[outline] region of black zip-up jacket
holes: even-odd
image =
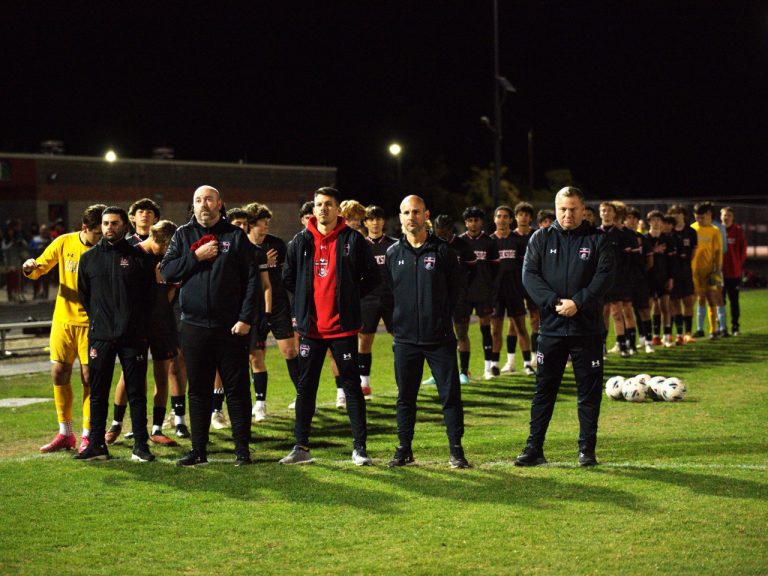
[[[254,255],[255,248],[243,231],[222,218],[209,228],[202,227],[193,216],[188,223],[178,228],[173,236],[167,252],[161,263],[160,273],[166,281],[181,283],[180,300],[183,322],[196,326],[210,328],[231,328],[238,320],[253,326],[257,324],[260,312],[263,308],[263,290]],[[198,261],[191,249],[192,244],[208,234],[216,236],[219,243],[219,253],[214,261]]]
[[[112,245],[103,237],[95,247],[81,256],[78,271],[78,292],[79,298],[89,317],[89,340],[136,342],[148,339],[151,313],[155,296],[155,275],[153,263],[144,252],[132,246],[123,238]]]
[[[523,284],[528,293],[541,309],[541,324],[539,332],[544,335],[559,336],[597,335],[604,333],[603,310],[603,300],[613,282],[615,270],[615,252],[607,235],[593,231],[585,221],[577,229],[565,231],[556,220],[550,227],[537,230],[531,237],[525,255],[523,267]],[[571,317],[560,316],[554,309],[560,299],[572,299],[579,310]]]
[[[430,233],[422,246],[415,248],[404,237],[387,249],[385,264],[387,280],[392,288],[395,304],[393,314],[393,334],[395,342],[424,345],[455,341],[453,326],[453,310],[464,308],[467,290],[467,275],[464,266],[460,264],[457,255],[445,241]]]
[[[336,242],[336,304],[339,311],[339,323],[343,331],[359,330],[362,325],[360,300],[379,285],[381,277],[375,260],[364,236],[352,228],[346,227],[339,231]],[[283,283],[286,289],[293,294],[293,310],[296,321],[296,329],[301,334],[308,334],[310,330],[311,317],[314,305],[314,239],[310,231],[303,229],[289,242],[283,272]]]

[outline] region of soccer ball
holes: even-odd
[[[660,387],[661,397],[666,401],[679,401],[683,400],[687,392],[687,388],[685,384],[676,377],[672,377],[665,380]]]
[[[649,374],[639,374],[634,377],[636,381],[647,385],[649,380],[652,378]]]
[[[638,381],[634,378],[625,380],[622,389],[622,394],[625,400],[632,402],[642,402],[646,399],[647,393],[647,385]]]
[[[651,378],[647,381],[648,389],[648,395],[651,399],[656,400],[661,400],[661,385],[667,378],[664,376],[656,376]]]
[[[608,379],[605,386],[605,391],[607,396],[614,400],[620,400],[623,398],[622,391],[623,384],[625,379],[621,376],[617,375]]]

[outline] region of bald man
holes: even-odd
[[[424,361],[428,363],[436,383],[449,441],[449,463],[452,468],[469,468],[461,443],[464,431],[461,392],[456,354],[456,338],[453,328],[453,312],[466,298],[466,274],[455,253],[446,242],[426,230],[426,222],[430,215],[422,198],[408,195],[400,204],[400,219],[404,236],[387,250],[385,261],[385,274],[394,295],[393,329],[395,372],[398,389],[397,410],[397,428],[399,444],[388,466],[399,467],[414,463],[412,445],[416,416],[416,402],[422,376]]]
[[[207,447],[215,374],[220,373],[226,395],[235,447],[235,466],[251,464],[249,447],[251,411],[250,381],[248,371],[249,334],[252,325],[258,322],[263,311],[263,294],[253,246],[244,231],[228,222],[221,214],[222,201],[219,192],[211,186],[202,186],[195,191],[193,198],[194,214],[189,222],[176,230],[159,270],[166,281],[182,284],[180,296],[182,312],[181,342],[188,374],[188,388],[192,443],[192,451],[176,463],[180,466],[195,466],[207,464]]]

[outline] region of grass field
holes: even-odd
[[[525,443],[533,379],[519,374],[488,382],[477,381],[464,388],[466,419],[465,448],[472,470],[451,470],[447,464],[447,446],[435,388],[422,389],[414,452],[419,466],[392,470],[385,466],[396,444],[394,413],[395,390],[389,337],[378,337],[374,353],[374,400],[368,404],[370,453],[377,466],[359,469],[349,462],[351,443],[347,418],[334,408],[335,391],[329,371],[323,378],[312,440],[316,465],[288,468],[275,464],[292,446],[292,415],[286,408],[294,393],[276,350],[270,350],[269,420],[253,427],[255,466],[235,469],[228,431],[214,432],[210,467],[179,470],[172,461],[190,447],[154,449],[159,459],[150,465],[130,462],[130,443],[120,442],[110,449],[115,459],[102,463],[74,462],[69,454],[39,455],[37,449],[56,430],[53,403],[0,409],[0,574],[259,574],[282,573],[339,574],[764,574],[768,573],[768,408],[765,398],[768,369],[768,292],[743,293],[743,334],[737,338],[694,344],[624,360],[609,358],[605,375],[646,373],[680,376],[690,388],[685,402],[631,404],[604,399],[597,454],[602,466],[581,470],[576,464],[577,423],[573,377],[568,371],[545,446],[550,465],[532,469],[515,468],[511,463]],[[47,374],[0,379],[0,398],[51,396]],[[483,373],[478,329],[472,327],[474,374]]]

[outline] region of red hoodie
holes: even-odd
[[[340,324],[337,297],[337,275],[336,271],[337,259],[337,243],[338,233],[347,227],[345,219],[339,216],[337,226],[324,237],[317,228],[317,219],[313,215],[307,223],[307,229],[312,235],[314,239],[313,268],[313,287],[314,309],[311,315],[311,322],[308,336],[312,338],[336,338],[350,336],[356,334],[360,330],[342,331]]]

